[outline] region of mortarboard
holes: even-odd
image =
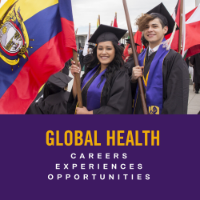
[[[59,72],[51,76],[50,77],[48,81],[61,88],[65,88],[72,79],[72,78],[61,72]]]
[[[126,38],[126,43],[130,44],[130,38],[128,38],[127,40]]]
[[[172,33],[175,25],[175,21],[174,20],[171,16],[166,8],[163,4],[164,3],[160,3],[160,4],[152,9],[148,12],[146,13],[149,14],[154,17],[156,17],[162,20],[165,26],[168,26],[168,33],[167,31],[166,35]],[[178,26],[177,29],[178,31]]]
[[[88,48],[92,48],[92,49],[96,46],[93,44],[88,44]]]
[[[139,44],[135,43],[136,47],[141,45],[139,45]],[[132,47],[131,43],[128,48],[132,48]]]
[[[94,33],[88,42],[94,43],[97,44],[100,42],[110,41],[114,42],[118,44],[118,42],[124,35],[127,31],[127,30],[122,29],[118,28],[105,25],[101,24],[98,28]]]

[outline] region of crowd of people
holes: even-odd
[[[188,66],[194,67],[194,78],[195,92],[199,94],[200,84],[200,54],[195,55],[187,59],[187,64],[180,54],[169,48],[167,41],[165,39],[165,35],[172,33],[175,25],[174,21],[164,6],[161,3],[162,9],[157,7],[138,18],[136,22],[138,28],[143,34],[142,39],[142,43],[145,47],[143,51],[138,56],[139,65],[135,66],[133,55],[133,49],[130,43],[130,39],[126,40],[128,46],[128,56],[124,58],[124,46],[117,43],[124,35],[128,31],[121,29],[101,24],[97,29],[89,40],[88,55],[84,57],[82,46],[79,51],[79,62],[77,66],[71,58],[66,64],[63,70],[57,74],[53,75],[44,86],[42,92],[28,109],[27,114],[144,114],[138,83],[138,79],[142,78],[143,82],[143,86],[147,109],[150,114],[187,114],[189,90],[189,71]],[[75,73],[85,72],[81,78],[81,86],[76,85],[74,80],[73,85],[71,92],[67,92],[67,86],[71,79],[69,76],[69,66],[73,77]],[[77,87],[81,87],[83,107],[81,109],[77,102]],[[156,11],[162,10],[162,14]]]

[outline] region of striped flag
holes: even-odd
[[[0,10],[0,78],[0,114],[24,114],[37,95],[41,86],[48,80],[49,76],[59,71],[64,67],[64,63],[73,56],[73,50],[76,50],[76,42],[75,38],[73,17],[72,13],[71,0],[25,0],[8,0]]]

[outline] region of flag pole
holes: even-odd
[[[99,24],[100,26],[100,15],[98,15]]]
[[[80,88],[81,83],[80,79],[80,75],[79,73],[75,73],[76,90],[77,90],[78,105],[78,107],[83,108],[82,100],[81,87]],[[77,65],[78,67],[77,53],[74,49],[73,51],[73,61],[75,61],[75,65]]]
[[[181,55],[182,40],[182,36],[183,24],[183,0],[180,0],[180,19],[179,34],[179,46],[178,51]]]
[[[91,23],[89,23],[89,36],[88,41],[90,39],[90,35],[91,27]]]
[[[130,37],[131,44],[132,48],[133,56],[136,67],[137,66],[139,65],[138,59],[136,51],[136,46],[133,38],[133,34],[131,25],[130,18],[127,5],[126,0],[122,0],[123,2],[126,18],[128,29]],[[142,106],[144,114],[148,114],[148,112],[146,102],[145,100],[144,91],[142,79],[143,78],[139,77],[138,80],[139,89],[141,98]]]
[[[76,73],[75,72],[74,78],[75,78],[77,93],[78,103],[78,107],[83,108],[82,99],[81,89],[80,84],[81,86],[80,74]],[[78,61],[77,56],[78,56],[76,51],[73,49],[73,61],[75,61],[75,65],[79,66],[78,65]],[[75,35],[77,35],[78,29],[78,27],[76,31],[75,30]]]
[[[113,26],[113,21],[111,21],[111,26]]]
[[[76,36],[78,32],[78,28],[77,27],[75,34]]]

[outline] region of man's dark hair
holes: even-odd
[[[146,29],[146,25],[151,21],[157,18],[158,18],[161,24],[162,28],[164,28],[166,26],[162,20],[156,15],[145,14],[143,15],[136,20],[136,24],[141,32],[145,30]]]

